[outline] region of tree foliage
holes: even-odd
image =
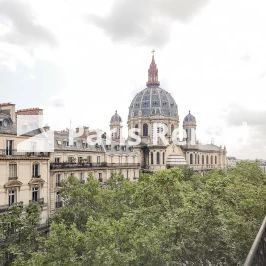
[[[32,204],[28,206],[23,208],[22,206],[18,205],[11,206],[7,212],[0,215],[0,264],[10,265],[13,261],[19,257],[23,257],[23,259],[27,259],[31,258],[31,253],[38,250],[39,244],[39,233],[37,229],[37,225],[39,224],[40,216],[40,206],[36,204]]]
[[[115,176],[103,187],[96,181],[91,178],[84,185],[72,177],[66,183],[62,192],[65,204],[55,216],[49,237],[45,241],[37,252],[32,252],[30,258],[19,259],[19,265],[133,265],[233,265],[242,264],[248,252],[266,213],[266,178],[257,164],[245,162],[239,164],[236,168],[226,171],[211,171],[204,175],[194,174],[187,169],[170,169],[142,176],[138,182],[132,182],[125,179],[121,176]]]

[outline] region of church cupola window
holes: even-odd
[[[157,159],[157,161],[156,159],[158,166],[160,163],[160,153],[158,151],[156,155]]]
[[[148,136],[148,125],[145,123],[143,126],[143,136]]]

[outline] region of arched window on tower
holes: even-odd
[[[150,157],[151,163],[152,166],[154,162],[153,159],[153,152],[151,152],[150,155],[151,159]]]
[[[143,136],[147,137],[148,135],[148,126],[145,122],[145,124],[143,124]]]
[[[174,129],[174,125],[172,123],[171,128],[171,135],[173,133]]]
[[[157,159],[157,163],[159,166],[160,162],[160,152],[157,152],[157,156],[156,154]]]
[[[193,154],[190,154],[190,164],[193,164]]]
[[[206,159],[206,163],[208,166],[209,162],[209,156],[207,154]]]

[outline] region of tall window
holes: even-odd
[[[198,164],[200,164],[200,155],[198,155]]]
[[[99,173],[98,176],[99,183],[100,182],[104,181],[103,180],[102,175],[102,173]]]
[[[59,187],[61,186],[61,174],[56,174],[56,186]]]
[[[6,155],[12,155],[13,151],[14,141],[12,140],[7,140],[6,143]]]
[[[202,164],[203,166],[205,162],[204,161],[204,155],[202,155]]]
[[[40,167],[39,163],[34,163],[32,167],[32,177],[37,178],[40,176]]]
[[[206,159],[206,163],[208,166],[209,162],[209,156],[207,154]]]
[[[56,157],[55,159],[55,163],[60,163],[60,157]]]
[[[92,162],[92,158],[93,157],[89,156],[87,158],[88,163],[91,163]]]
[[[150,155],[151,157],[151,163],[153,166],[154,161],[153,160],[153,153],[152,151]]]
[[[13,179],[11,178],[17,178],[17,164],[9,164],[9,178]]]
[[[211,164],[213,164],[213,156],[211,156]]]
[[[56,196],[56,200],[55,204],[56,208],[58,208],[62,207],[62,200],[61,196],[60,191],[57,191]]]
[[[37,202],[39,198],[39,187],[33,187],[32,190],[32,200],[33,202]]]
[[[143,136],[148,136],[148,125],[145,123],[143,126]]]
[[[9,202],[9,206],[10,206],[15,203],[17,202],[17,190],[14,188],[13,188],[9,190],[8,194]]]
[[[80,174],[80,180],[81,182],[85,182],[85,175],[82,171]]]
[[[61,195],[59,190],[56,194],[56,202],[61,202]]]
[[[217,156],[215,156],[215,164],[217,164]]]
[[[163,164],[165,164],[165,153],[163,151]]]
[[[101,157],[99,156],[97,156],[97,163],[100,164],[101,162]]]
[[[190,154],[190,164],[193,164],[193,154]]]
[[[157,158],[157,163],[159,166],[160,162],[160,153],[158,151],[156,156]]]

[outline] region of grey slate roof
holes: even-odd
[[[198,144],[194,145],[186,145],[182,147],[186,150],[195,150],[208,151],[212,151],[210,152],[214,151],[217,152],[221,150],[221,147],[218,146],[213,144]]]
[[[193,125],[191,124],[196,125],[196,120],[195,116],[193,116],[190,112],[189,110],[189,114],[185,117],[183,121],[183,125]]]
[[[122,121],[121,116],[120,118],[120,114],[119,116],[116,110],[115,114],[111,117],[110,123],[112,124],[115,123],[121,123]]]
[[[176,103],[174,99],[171,94],[161,88],[157,86],[153,86],[155,87],[150,87],[146,88],[137,94],[133,99],[129,108],[129,117],[135,117],[139,116],[148,117],[156,115],[160,115],[168,117],[174,117],[174,118],[178,117],[178,108]]]

